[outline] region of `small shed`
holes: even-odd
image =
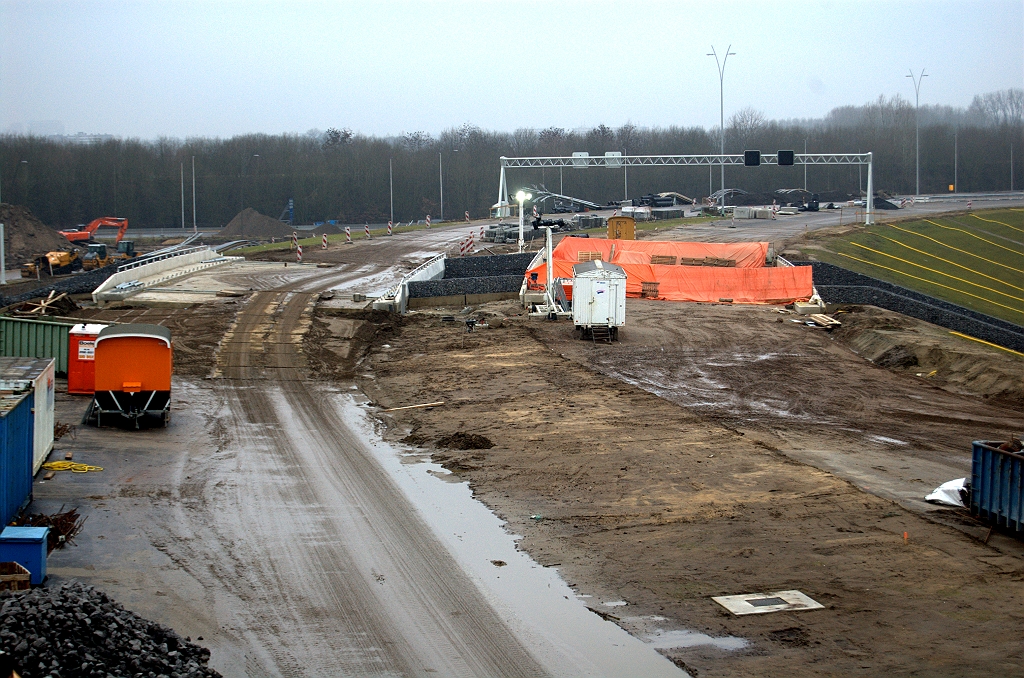
[[[169,422],[172,366],[172,345],[170,329],[150,324],[125,324],[106,327],[98,333],[95,343],[95,394],[87,419],[92,420],[97,426],[102,425],[103,415],[114,415],[139,427],[140,419],[146,418],[160,422],[165,426]]]
[[[618,327],[625,325],[626,272],[620,266],[597,260],[577,264],[573,266],[572,316],[575,326],[583,338],[588,338],[613,340],[617,338]]]

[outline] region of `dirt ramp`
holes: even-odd
[[[7,268],[16,268],[22,263],[47,252],[72,247],[71,243],[55,230],[42,223],[27,207],[2,203],[0,207],[0,221],[5,227],[4,233],[6,262]]]

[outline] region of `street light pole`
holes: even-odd
[[[915,86],[915,124],[916,146],[916,195],[920,196],[919,156],[919,94],[921,82],[927,75],[922,68],[920,75],[915,78],[911,68],[910,73],[907,77],[911,78]]]
[[[389,179],[390,201],[390,215],[391,223],[395,222],[394,221],[394,212],[393,189],[393,173],[392,160],[393,159],[389,158]]]
[[[726,51],[724,58],[720,62],[714,47],[712,44],[712,52],[706,55],[715,57],[720,79],[720,153],[723,157],[724,155],[724,72],[728,56],[736,54],[731,52],[731,43]],[[721,186],[722,190],[721,205],[724,209],[725,198],[724,169],[724,157],[720,159],[721,169]]]
[[[516,195],[516,198],[519,204],[519,230],[518,247],[519,253],[523,253],[525,251],[524,228],[524,202],[527,200],[532,199],[532,194],[519,190]]]
[[[196,203],[195,180],[195,157],[193,154],[192,159],[192,196],[193,218],[193,228],[195,234],[197,232],[196,215]]]
[[[957,193],[959,190],[958,177],[958,142],[957,133],[955,130],[954,135],[954,193]]]
[[[442,155],[439,151],[439,176],[440,198],[440,217],[439,221],[443,222],[443,178]]]

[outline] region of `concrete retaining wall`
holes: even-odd
[[[409,296],[410,300],[427,298],[472,295],[489,294],[514,293],[518,295],[523,279],[522,274],[512,275],[434,280],[428,281],[412,281],[408,283]]]
[[[439,307],[462,307],[496,301],[514,299],[518,300],[518,292],[511,292],[488,294],[478,294],[423,298],[412,298],[408,300],[408,308]]]
[[[792,262],[796,265],[811,265],[813,269],[813,282],[820,296],[828,303],[844,303],[872,305],[897,312],[1014,350],[1024,352],[1024,327],[984,314],[893,284],[879,280],[824,262]]]
[[[210,248],[171,257],[115,273],[108,278],[93,291],[93,300],[97,303],[125,298],[148,287],[230,260],[237,260],[238,257],[228,258],[222,257]],[[144,284],[129,290],[116,290],[117,285],[137,280]]]

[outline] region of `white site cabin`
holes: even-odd
[[[618,328],[625,324],[626,274],[620,266],[597,260],[577,264],[573,266],[572,309],[573,321],[582,338],[605,339],[609,341],[617,338]]]

